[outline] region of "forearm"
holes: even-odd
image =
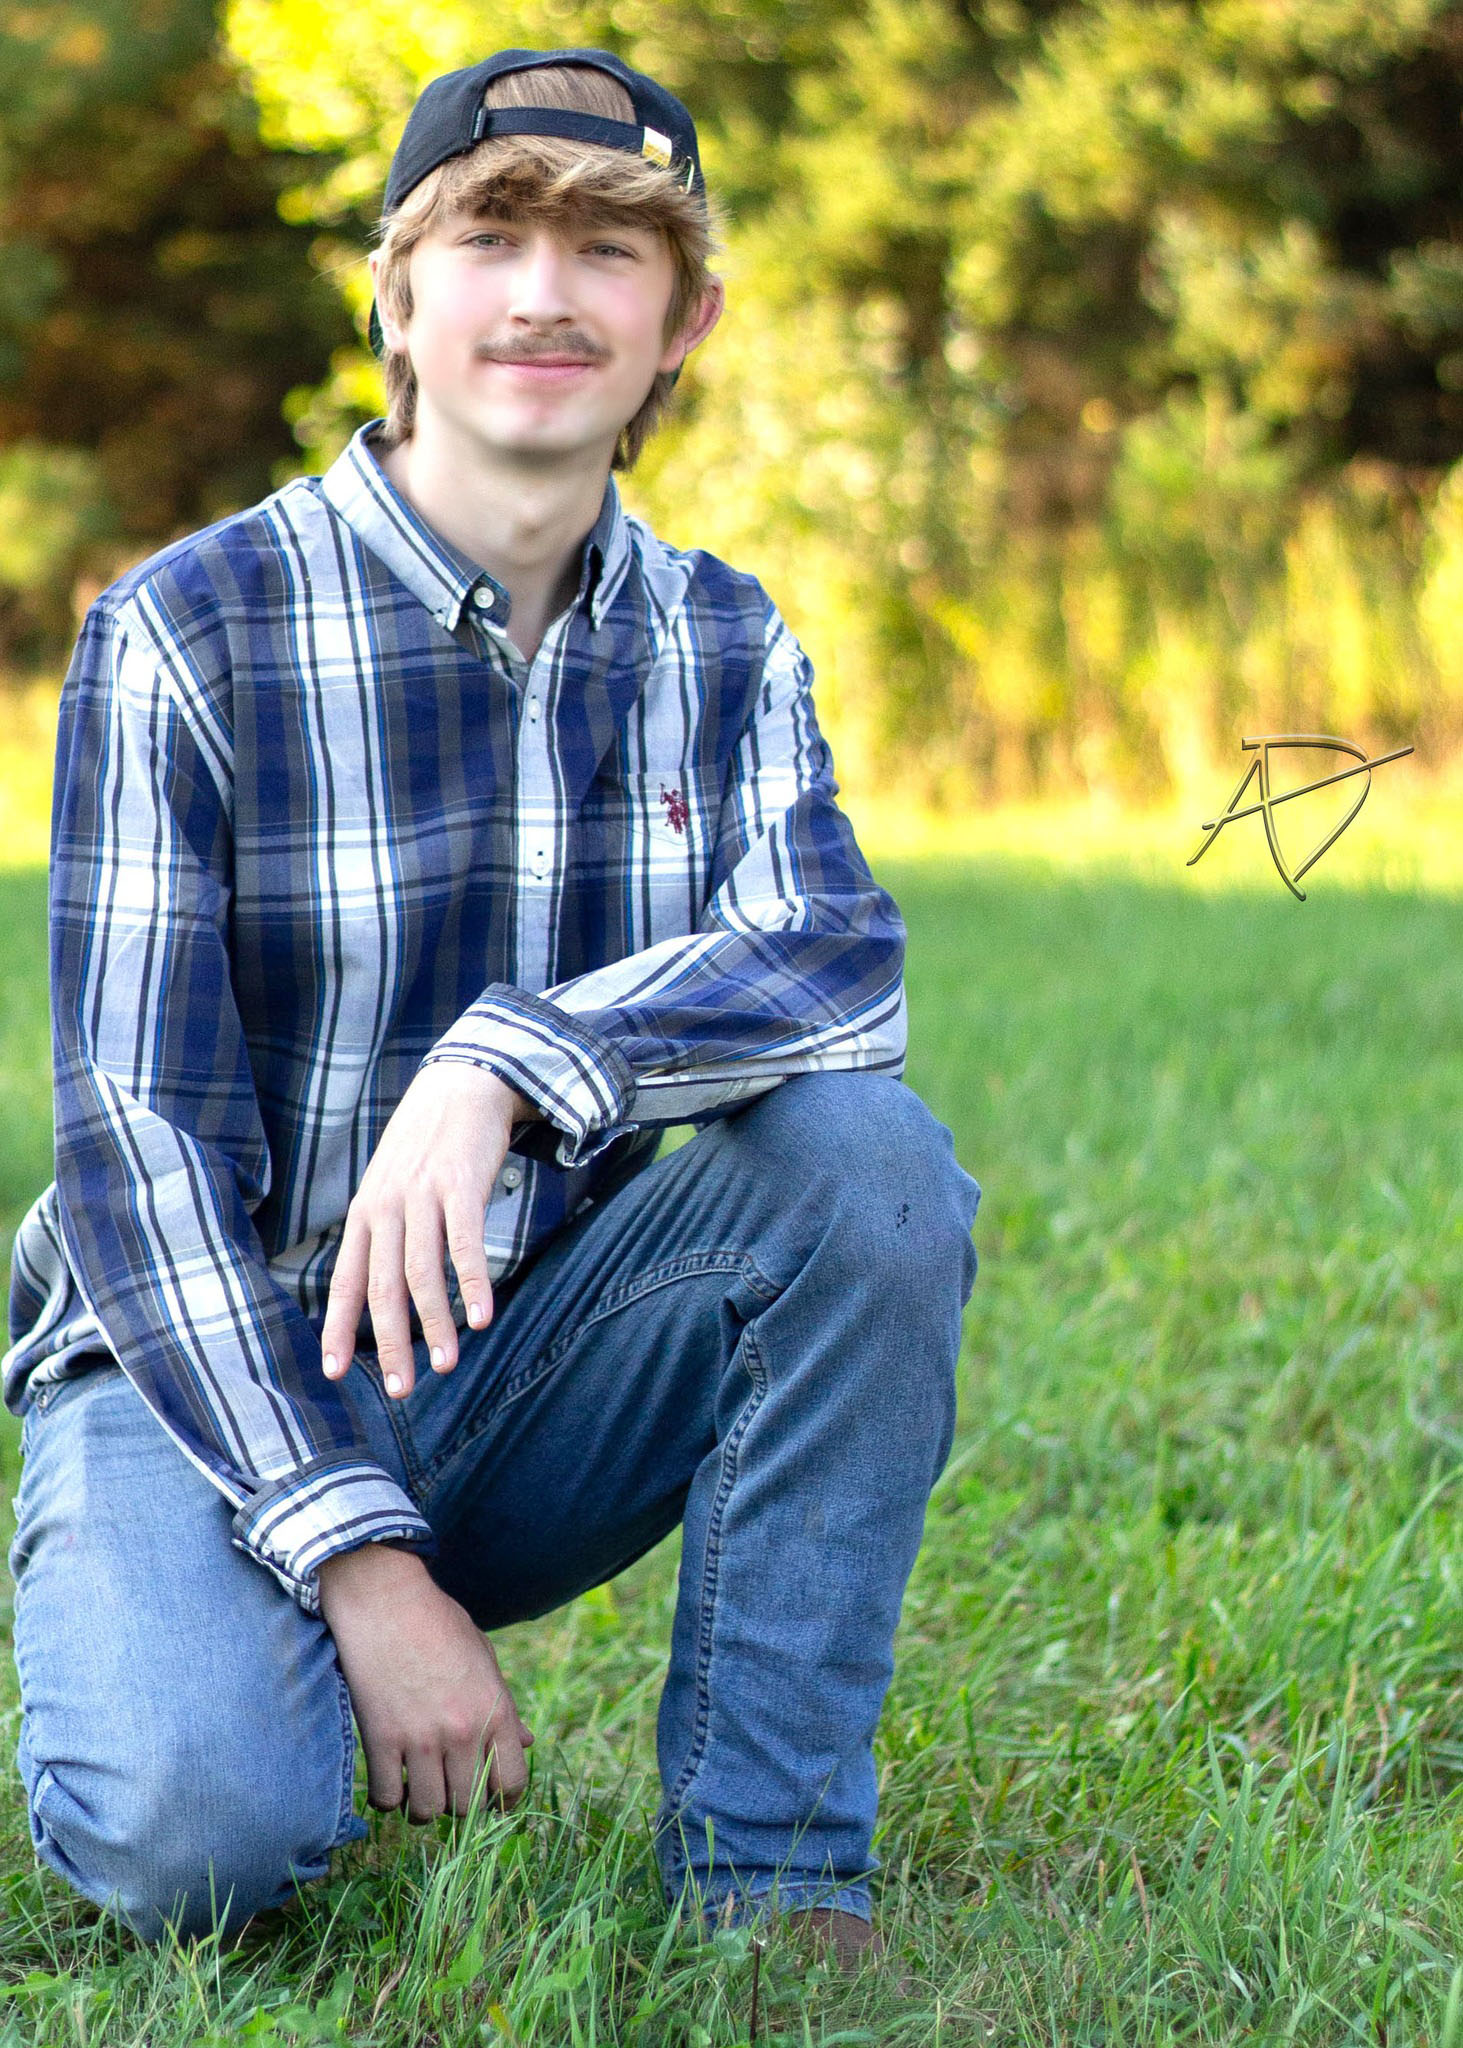
[[[702,758],[703,734],[687,735],[683,753],[697,758],[697,774],[683,778],[689,804],[661,848],[625,826],[628,868],[618,887],[684,884],[694,927],[636,948],[634,918],[605,925],[628,935],[624,951],[538,992],[500,983],[489,987],[431,1048],[426,1060],[484,1064],[534,1101],[558,1142],[535,1133],[522,1148],[563,1166],[580,1166],[632,1124],[672,1123],[717,1113],[795,1074],[841,1068],[902,1072],[905,1032],[902,974],[904,930],[897,907],[874,880],[838,804],[832,761],[813,710],[811,664],[763,593],[762,645],[727,753]]]
[[[537,1051],[559,1076],[572,1069],[572,1083],[557,1079],[540,1104],[545,1131],[531,1134],[520,1149],[567,1166],[580,1164],[629,1127],[683,1122],[723,1111],[795,1074],[845,1069],[901,1073],[904,1059],[903,929],[893,905],[880,892],[871,929],[747,933],[717,929],[666,942],[535,996],[506,987],[490,989],[433,1049],[428,1062],[456,1061],[502,1071],[505,1044],[512,1044],[525,1089],[536,1086],[528,1068]]]

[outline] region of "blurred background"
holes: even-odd
[[[424,80],[502,45],[604,44],[667,81],[697,114],[711,186],[725,208],[730,315],[681,384],[679,413],[643,459],[626,495],[671,541],[708,546],[760,574],[810,648],[846,791],[956,822],[980,807],[1073,799],[1214,813],[1241,770],[1240,731],[1312,730],[1416,750],[1408,775],[1447,777],[1463,746],[1463,7],[1427,0],[547,0],[6,0],[0,11],[0,784],[8,856],[43,854],[54,696],[81,610],[122,567],[332,456],[383,401],[364,332],[369,242],[391,148]]]
[[[662,533],[757,572],[807,645],[850,812],[909,924],[910,1078],[984,1187],[956,1449],[932,1506],[879,1741],[884,1925],[925,1991],[881,2042],[1454,2043],[1463,2013],[1463,1583],[1458,1561],[1463,1144],[1463,4],[1387,0],[0,0],[0,1250],[52,1171],[45,860],[56,693],[83,608],[126,565],[332,458],[383,398],[365,338],[368,250],[391,149],[424,81],[501,46],[607,45],[668,82],[693,108],[725,226],[729,309],[625,493]],[[19,1776],[5,1765],[18,1720],[0,1579],[0,2046],[151,2048],[230,2042],[442,2040],[745,2042],[745,1986],[719,1952],[669,1964],[648,1854],[655,1705],[675,1594],[674,1546],[508,1640],[504,1665],[535,1729],[545,1805],[481,1861],[383,1821],[317,1911],[228,1971],[114,1953],[34,1862]],[[1242,735],[1292,730],[1412,748],[1293,900],[1252,818],[1185,866],[1243,772]],[[1293,866],[1354,801],[1352,781],[1287,806],[1277,822]],[[19,1465],[17,1420],[0,1412],[0,1545]],[[826,2039],[875,2039],[853,2009]]]

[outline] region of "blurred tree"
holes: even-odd
[[[210,0],[27,0],[0,11],[0,509],[0,656],[10,662],[55,661],[71,632],[73,583],[110,576],[120,561],[260,497],[298,453],[281,412],[287,392],[325,376],[332,347],[350,335],[348,314],[310,256],[312,230],[281,219],[277,203],[296,166],[258,141],[257,113],[235,68],[220,52]]]
[[[768,573],[817,642],[841,717],[884,759],[916,764],[929,791],[1060,773],[1162,781],[1186,746],[1195,692],[1216,743],[1245,703],[1326,704],[1325,672],[1356,614],[1327,614],[1322,560],[1393,550],[1373,598],[1391,624],[1347,656],[1363,700],[1383,723],[1423,716],[1438,667],[1393,601],[1418,563],[1419,508],[1463,444],[1463,7],[1443,0],[714,0],[437,0],[230,0],[229,40],[250,71],[273,144],[337,156],[287,202],[315,221],[364,323],[367,289],[359,258],[404,114],[425,78],[505,44],[604,43],[668,80],[696,110],[711,184],[731,211],[729,317],[685,382],[679,420],[650,447],[632,486],[669,534],[701,541]],[[373,366],[353,347],[296,422],[321,459],[380,398]]]

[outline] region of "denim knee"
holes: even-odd
[[[855,1073],[795,1076],[739,1116],[743,1172],[761,1191],[762,1224],[756,1253],[781,1302],[767,1328],[797,1339],[768,1349],[768,1357],[794,1362],[818,1325],[833,1334],[820,1381],[823,1395],[868,1417],[885,1416],[906,1441],[928,1447],[936,1474],[948,1457],[956,1421],[956,1378],[963,1310],[972,1290],[977,1264],[971,1232],[981,1188],[955,1161],[952,1136],[910,1089],[889,1077]]]
[[[236,1932],[259,1911],[289,1902],[298,1884],[327,1874],[340,1811],[307,1813],[282,1772],[232,1773],[226,1783],[192,1745],[162,1741],[128,1769],[105,1773],[60,1761],[30,1770],[30,1827],[40,1859],[88,1899],[112,1913],[145,1943],[159,1942],[170,1924],[183,1937]],[[352,1835],[365,1829],[353,1818]]]
[[[761,1098],[740,1119],[747,1140],[759,1146],[787,1189],[803,1198],[827,1250],[893,1282],[901,1294],[944,1303],[955,1286],[962,1307],[973,1287],[977,1264],[971,1233],[982,1190],[956,1159],[951,1133],[904,1082],[857,1071],[795,1076]]]

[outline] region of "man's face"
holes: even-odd
[[[620,432],[642,405],[658,371],[676,368],[686,351],[686,336],[666,343],[663,334],[675,276],[667,239],[660,230],[590,222],[568,229],[460,214],[437,224],[411,252],[409,275],[414,312],[404,330],[382,320],[388,346],[405,346],[417,378],[419,419],[434,413],[443,424],[498,452],[528,459],[612,455]]]

